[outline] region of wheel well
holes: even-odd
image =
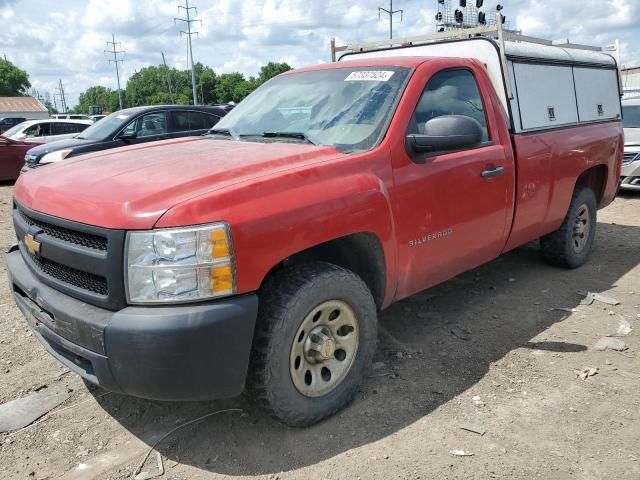
[[[597,165],[583,172],[578,178],[576,184],[576,189],[579,187],[588,187],[594,192],[598,205],[599,205],[601,201],[608,172],[606,165]]]
[[[384,300],[386,284],[384,255],[382,246],[376,235],[372,233],[365,232],[342,237],[317,245],[288,257],[270,270],[265,279],[275,272],[293,265],[315,261],[324,261],[347,269],[355,273],[363,280],[370,290],[378,309],[381,309]]]

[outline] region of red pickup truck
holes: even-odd
[[[6,258],[15,299],[42,345],[58,360],[90,382],[116,392],[160,400],[196,400],[235,396],[246,390],[275,417],[291,425],[309,425],[331,415],[348,403],[365,376],[377,344],[377,312],[397,301],[493,259],[510,249],[539,238],[543,258],[555,265],[574,269],[586,261],[596,236],[596,211],[612,202],[617,191],[624,145],[616,63],[605,54],[547,46],[500,45],[491,39],[479,39],[367,52],[360,48],[339,62],[295,70],[272,79],[245,99],[205,137],[177,139],[95,153],[21,176],[16,184],[13,218],[18,241]]]

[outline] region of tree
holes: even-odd
[[[216,98],[219,103],[239,102],[253,90],[252,85],[250,85],[241,73],[238,72],[219,74],[215,90]]]
[[[145,105],[171,104],[171,96],[168,91],[166,84],[166,78],[164,66],[150,66],[143,68],[135,73],[128,81],[125,93],[125,101],[126,105],[131,107]]]
[[[128,107],[147,105],[170,104],[187,105],[193,102],[191,75],[190,70],[179,70],[161,65],[142,68],[129,78],[124,94],[124,102]],[[217,75],[213,69],[200,63],[195,64],[196,76],[196,89],[199,103],[209,105],[218,103],[239,102],[264,82],[276,75],[291,69],[287,63],[270,62],[261,68],[257,77],[246,78],[239,71]],[[79,113],[87,113],[92,105],[100,105],[107,111],[117,110],[117,92],[101,86],[89,87],[80,97],[78,106],[73,110]]]
[[[79,95],[79,104],[74,109],[74,113],[80,113],[87,114],[91,112],[91,106],[101,106],[104,112],[112,112],[119,109],[119,105],[117,92],[102,86],[92,86]]]
[[[216,102],[215,90],[218,78],[215,72],[209,67],[204,66],[200,63],[196,63],[195,67],[196,73],[196,89],[200,104],[212,104]]]
[[[49,115],[56,114],[58,114],[59,113],[50,100],[46,100],[43,102],[45,107],[47,108]]]
[[[27,91],[31,86],[28,75],[25,71],[17,67],[12,63],[4,59],[0,59],[0,96],[23,96],[27,94]]]
[[[270,79],[282,73],[292,70],[292,67],[286,63],[269,62],[261,68],[257,80],[258,86]]]

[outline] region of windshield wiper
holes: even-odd
[[[310,139],[306,133],[302,132],[275,131],[270,131],[268,132],[266,131],[261,135],[266,138],[288,138],[299,139],[305,141],[305,142],[313,145],[317,145],[317,143]]]
[[[235,140],[239,140],[240,136],[230,129],[222,128],[213,128],[208,131],[208,134],[212,134],[223,135],[231,137]]]

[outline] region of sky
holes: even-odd
[[[179,32],[185,25],[174,24],[174,17],[185,16],[178,8],[180,1],[148,0],[0,0],[0,54],[29,73],[32,85],[41,92],[53,93],[60,79],[63,83],[69,107],[75,105],[79,94],[91,85],[116,86],[115,68],[104,51],[113,34],[124,52],[120,83],[124,86],[128,77],[145,66],[161,64],[163,51],[169,67],[187,68],[187,41]],[[190,5],[198,7],[195,17],[203,22],[193,26],[200,34],[193,39],[194,60],[209,66],[219,73],[239,71],[248,76],[256,74],[261,66],[269,61],[286,62],[295,68],[330,61],[330,38],[335,36],[339,44],[388,38],[388,17],[378,18],[378,6],[389,8],[389,0],[190,0]],[[521,30],[523,34],[551,39],[568,39],[572,42],[603,46],[620,40],[622,64],[626,66],[640,66],[640,0],[500,0],[510,28]],[[438,0],[394,0],[393,9],[403,9],[403,18],[394,16],[394,38],[434,32]],[[483,11],[495,11],[496,0],[485,0]]]

